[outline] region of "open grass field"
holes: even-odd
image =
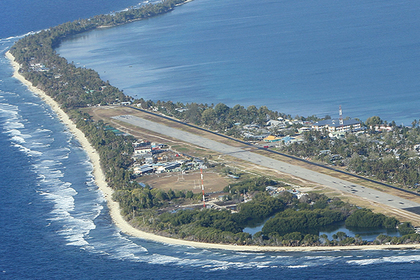
[[[174,172],[148,175],[141,178],[141,182],[149,185],[154,188],[162,189],[166,191],[170,189],[174,190],[187,191],[191,191],[194,193],[201,193],[201,177],[200,170],[196,170],[183,174],[180,172]],[[203,169],[204,188],[206,193],[211,192],[216,192],[223,191],[223,188],[229,185],[233,180],[218,174],[213,171],[207,169]]]

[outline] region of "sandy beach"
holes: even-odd
[[[13,76],[25,85],[33,92],[39,96],[45,103],[49,105],[58,116],[61,121],[67,126],[69,130],[80,143],[87,154],[93,165],[93,173],[96,183],[106,200],[113,221],[118,228],[123,232],[130,235],[144,239],[162,243],[202,248],[238,251],[252,251],[256,252],[267,251],[287,251],[291,252],[304,251],[328,251],[351,250],[373,250],[396,249],[420,249],[420,244],[383,245],[353,246],[333,246],[329,247],[325,246],[313,247],[290,247],[258,246],[240,246],[220,244],[216,244],[196,242],[164,237],[138,230],[133,227],[126,221],[125,221],[120,213],[119,204],[111,199],[113,191],[106,183],[105,176],[100,167],[100,160],[99,155],[89,142],[85,136],[70,119],[66,113],[61,108],[59,104],[41,90],[35,87],[20,74],[18,72],[20,65],[14,61],[14,58],[10,52],[6,52],[6,56],[10,61],[14,69]]]

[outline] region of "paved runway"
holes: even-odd
[[[248,161],[258,165],[273,169],[329,187],[342,191],[348,192],[361,197],[399,209],[405,210],[419,214],[420,208],[420,204],[366,187],[310,170],[280,161],[239,148],[231,146],[190,133],[161,124],[130,115],[123,115],[112,118],[164,135],[165,135],[199,146],[221,153],[235,157],[239,159]]]

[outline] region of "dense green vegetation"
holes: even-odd
[[[255,196],[253,200],[249,202],[240,204],[238,207],[239,213],[234,214],[234,218],[240,225],[244,226],[249,226],[262,221],[268,218],[276,213],[285,209],[287,204],[291,202],[293,196],[288,193],[285,193],[281,196],[277,198],[271,197],[265,194],[260,193]]]
[[[225,209],[179,208],[173,206],[183,202],[199,202],[199,196],[189,198],[182,192],[166,194],[160,190],[143,189],[121,190],[115,192],[114,197],[119,202],[123,209],[122,213],[137,227],[164,235],[194,241],[235,244],[291,246],[304,245],[311,246],[327,245],[370,244],[359,237],[349,237],[340,231],[330,240],[325,236],[319,236],[319,229],[323,226],[330,225],[349,220],[348,224],[354,226],[353,221],[362,218],[361,213],[366,216],[368,221],[379,220],[380,222],[375,223],[375,228],[392,228],[399,227],[402,237],[389,237],[382,235],[374,243],[388,242],[396,244],[418,240],[411,225],[407,223],[400,224],[395,218],[388,218],[380,214],[374,214],[369,210],[357,208],[336,198],[332,200],[323,195],[312,193],[299,200],[287,191],[276,197],[271,197],[264,191],[258,192],[251,201],[238,204],[237,211],[233,213]],[[268,219],[261,231],[252,236],[242,231],[244,228]],[[357,228],[365,225],[362,222]]]
[[[151,189],[147,186],[143,187],[136,185],[135,187],[115,190],[112,198],[120,204],[121,212],[124,216],[129,215],[134,217],[141,211],[147,209],[152,209],[156,210],[168,207],[172,203],[180,204],[186,201],[192,203],[196,203],[200,202],[201,194],[194,194],[190,191],[185,192],[183,191],[176,191],[170,190],[166,192],[156,189]]]
[[[330,225],[337,222],[343,221],[345,217],[340,211],[334,210],[325,209],[303,210],[298,211],[291,209],[287,210],[278,214],[273,218],[267,221],[262,230],[262,233],[267,235],[274,232],[282,235],[293,232],[299,232],[315,228],[322,226]]]
[[[249,179],[243,180],[237,183],[229,185],[224,188],[224,192],[233,194],[237,193],[238,194],[256,191],[265,191],[266,187],[269,186],[282,186],[284,185],[273,180],[263,177],[255,177]]]
[[[387,217],[382,214],[374,214],[371,210],[367,209],[359,209],[350,215],[346,220],[345,224],[350,227],[377,228],[375,227],[390,228],[395,228],[398,224],[398,220],[392,217]]]
[[[156,215],[154,219],[143,219],[143,215],[139,214],[137,218],[137,223],[149,226],[149,230],[159,231],[175,237],[198,241],[226,243],[254,244],[251,235],[243,232],[244,227],[251,225],[256,221],[261,221],[288,207],[287,205],[293,201],[291,193],[285,192],[277,198],[271,197],[264,192],[260,192],[249,202],[239,204],[237,213],[233,213],[227,210],[222,209],[180,209],[173,212],[165,212]]]
[[[131,156],[134,150],[131,144],[135,141],[135,137],[129,136],[117,135],[111,131],[105,129],[105,125],[102,121],[96,122],[92,121],[88,114],[83,114],[75,110],[69,112],[71,117],[74,120],[77,126],[85,135],[93,147],[96,149],[100,156],[102,170],[105,174],[108,185],[115,190],[124,189],[132,189],[141,187],[138,183],[132,180],[132,172],[129,168],[133,162]]]
[[[154,110],[166,115],[213,130],[223,132],[228,135],[234,136],[239,138],[242,137],[241,130],[241,126],[248,124],[256,124],[262,126],[266,125],[267,119],[276,119],[279,117],[291,118],[291,116],[270,110],[265,106],[258,108],[256,106],[252,105],[246,108],[240,105],[237,105],[230,107],[222,103],[216,105],[210,104],[202,104],[192,103],[184,104],[180,102],[174,103],[171,101],[160,101],[154,102],[150,100],[146,101],[142,99],[138,99],[133,102],[139,104],[143,109]],[[181,108],[186,110],[178,110]]]

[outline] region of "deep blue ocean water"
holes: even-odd
[[[1,1],[0,6],[0,54],[0,244],[0,279],[195,279],[199,278],[220,279],[353,279],[392,278],[417,279],[420,272],[420,251],[411,250],[359,252],[277,253],[247,253],[199,249],[181,246],[173,246],[146,241],[121,234],[110,219],[105,201],[95,185],[91,173],[92,168],[85,153],[50,108],[12,77],[12,69],[4,54],[21,35],[65,21],[121,9],[136,4],[131,1],[120,1],[116,4],[111,1],[44,1],[36,3],[29,1]],[[213,8],[216,3],[223,6],[215,16],[196,14],[196,20],[203,20],[208,25],[210,20],[217,22],[229,19],[224,10],[235,4],[240,8],[237,1],[204,1],[193,2],[177,10],[186,17],[206,10],[206,5]],[[177,15],[172,13],[144,22],[159,31],[159,24]],[[118,30],[123,37],[130,38],[126,29],[147,31],[149,27],[130,25]],[[305,6],[299,1],[281,1],[292,7],[294,2],[300,8]],[[140,61],[133,60],[132,65],[140,66]],[[174,48],[174,39],[167,42]],[[115,45],[111,44],[109,51],[113,52]],[[196,37],[198,41],[205,41],[205,38]],[[160,29],[165,30],[168,26],[162,25]],[[179,44],[183,45],[183,39],[179,38]],[[237,29],[241,29],[241,24],[236,24]],[[243,1],[244,5],[250,5],[248,1]],[[198,77],[202,70],[197,69]],[[186,52],[195,50],[185,48]],[[45,17],[43,11],[49,11]],[[112,39],[119,41],[116,35]],[[110,29],[105,32],[114,32]]]

